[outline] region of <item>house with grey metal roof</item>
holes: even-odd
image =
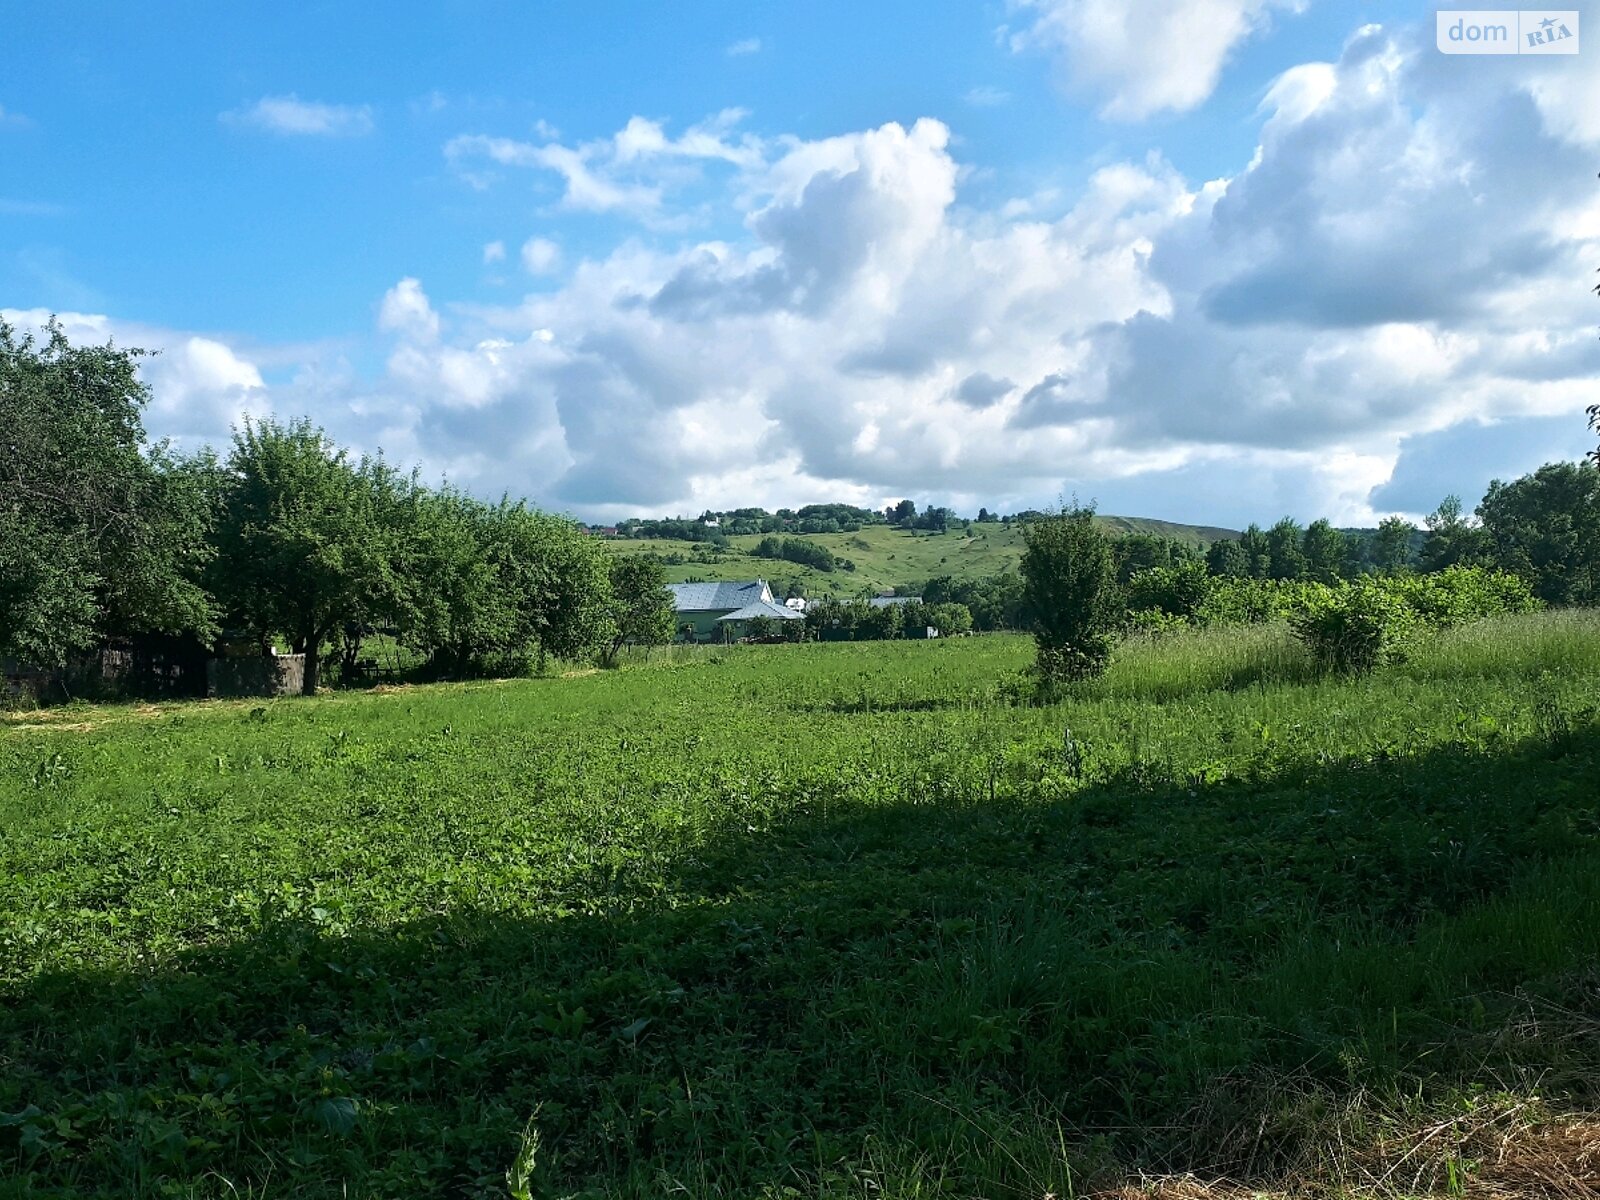
[[[679,636],[685,640],[717,640],[742,634],[748,622],[759,617],[777,621],[804,620],[803,615],[775,601],[770,587],[763,579],[750,580],[673,584],[668,586],[673,595]]]

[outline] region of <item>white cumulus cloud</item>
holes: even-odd
[[[1068,89],[1102,97],[1101,114],[1114,119],[1140,119],[1161,111],[1188,111],[1211,96],[1231,51],[1266,24],[1272,9],[1298,8],[1298,0],[1124,0],[1120,4],[1095,0],[1017,0],[1026,22],[1011,38],[1016,50],[1040,50],[1055,58]]]
[[[403,334],[416,340],[431,342],[437,338],[440,330],[439,319],[418,279],[409,277],[401,280],[386,292],[381,302],[377,326],[384,332]]]

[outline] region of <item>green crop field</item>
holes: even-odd
[[[906,595],[934,576],[947,575],[961,581],[1017,569],[1024,548],[1021,525],[994,523],[972,524],[967,534],[956,528],[943,534],[881,525],[867,526],[854,533],[787,535],[823,546],[837,557],[855,563],[855,570],[825,572],[791,562],[752,557],[750,553],[762,539],[761,534],[729,537],[730,552],[714,553],[708,544],[670,539],[618,539],[606,543],[616,553],[645,553],[691,560],[667,563],[668,581],[767,579],[786,591],[790,583],[798,584],[806,596],[850,598],[862,593],[895,589]],[[1220,538],[1237,536],[1236,531],[1139,518],[1099,516],[1096,522],[1112,534],[1142,533],[1159,535],[1200,547]],[[697,553],[711,555],[711,562],[695,558]]]
[[[1067,1198],[1147,1172],[1218,1173],[1251,1188],[1506,1196],[1517,1153],[1600,1103],[1600,616],[1572,611],[1483,623],[1440,637],[1409,663],[1360,680],[1319,679],[1283,629],[1219,630],[1124,646],[1108,674],[1048,708],[1009,702],[1030,643],[1001,635],[938,642],[674,649],[618,671],[277,701],[70,710],[8,717],[0,728],[0,1195],[34,1196]]]

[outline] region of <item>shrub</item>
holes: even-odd
[[[1532,611],[1540,606],[1525,579],[1504,572],[1478,567],[1453,566],[1435,574],[1394,577],[1387,585],[1410,606],[1421,621],[1436,629],[1450,628],[1488,617]]]
[[[1124,611],[1121,592],[1116,582],[1114,557],[1109,539],[1092,523],[1093,510],[1082,508],[1030,522],[1025,529],[1026,548],[1021,565],[1037,649],[1036,669],[1043,683],[1086,678],[1100,674],[1109,662]]]
[[[1166,615],[1187,620],[1195,617],[1208,595],[1210,583],[1204,562],[1194,560],[1171,565],[1139,569],[1132,574],[1127,584],[1127,604],[1130,610],[1153,610]]]
[[[1298,597],[1289,618],[1291,626],[1321,667],[1347,674],[1367,673],[1387,663],[1403,661],[1421,623],[1417,613],[1395,589],[1370,579],[1338,587],[1311,585]]]
[[[1242,577],[1213,577],[1209,582],[1207,592],[1196,613],[1198,623],[1208,625],[1232,625],[1259,624],[1278,619],[1284,615],[1283,590],[1275,581]]]

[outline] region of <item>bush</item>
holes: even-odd
[[[1124,612],[1122,593],[1116,582],[1114,557],[1109,539],[1093,523],[1093,511],[1081,508],[1028,523],[1025,530],[1026,548],[1021,562],[1027,604],[1037,648],[1036,668],[1042,683],[1089,678],[1102,673],[1109,662]]]
[[[1421,621],[1436,629],[1450,628],[1488,617],[1532,611],[1540,607],[1527,581],[1518,576],[1481,567],[1453,566],[1435,574],[1395,577],[1387,583],[1413,610]]]
[[[1131,636],[1142,636],[1154,639],[1170,636],[1190,627],[1190,622],[1182,617],[1165,612],[1158,608],[1133,609],[1128,613],[1125,624],[1125,632]]]
[[[1209,582],[1207,593],[1196,613],[1196,622],[1206,625],[1235,625],[1260,624],[1276,620],[1285,615],[1287,590],[1276,581],[1243,577],[1212,577]]]
[[[1193,560],[1172,565],[1139,569],[1132,574],[1127,585],[1127,606],[1134,611],[1150,610],[1185,620],[1194,619],[1208,595],[1210,583],[1204,562]]]
[[[1395,589],[1369,579],[1342,586],[1313,585],[1299,596],[1289,619],[1293,630],[1311,652],[1319,666],[1346,674],[1364,674],[1389,663],[1403,661],[1422,623],[1416,612]]]

